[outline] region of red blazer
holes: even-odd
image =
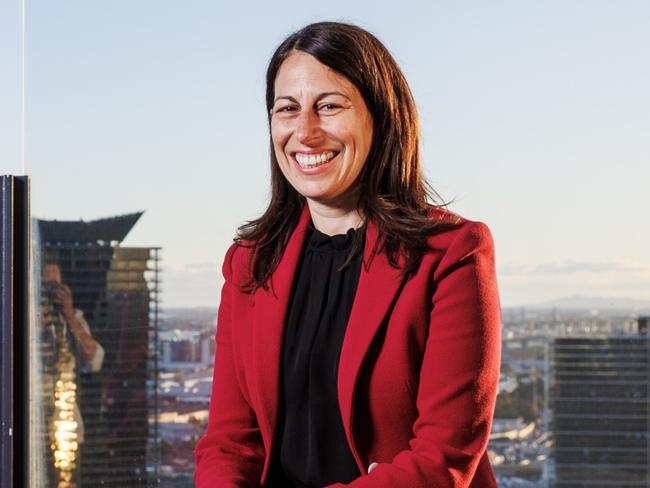
[[[496,399],[500,366],[501,322],[492,237],[486,224],[465,220],[448,211],[439,209],[432,211],[432,218],[452,218],[461,221],[454,229],[443,231],[429,239],[430,250],[425,254],[417,273],[406,282],[381,253],[368,265],[368,259],[378,236],[377,227],[368,221],[362,269],[341,352],[338,375],[339,404],[346,436],[362,475],[347,485],[354,488],[402,487],[406,488],[497,487],[486,451]],[[244,281],[249,250],[233,244],[226,253],[223,266],[225,281],[222,289],[216,336],[217,344],[208,428],[195,448],[197,488],[259,487],[266,479],[276,428],[280,382],[281,344],[293,280],[310,215],[307,204],[271,279],[270,291],[259,290],[253,295],[242,294],[234,284]]]

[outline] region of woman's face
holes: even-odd
[[[347,78],[321,63],[315,57],[300,51],[294,51],[281,65],[274,83],[275,101],[272,109],[271,132],[275,154],[281,170],[294,189],[309,200],[336,206],[346,205],[346,200],[365,163],[370,150],[373,132],[372,118],[359,91]]]

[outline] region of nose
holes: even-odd
[[[322,134],[322,130],[320,124],[320,120],[317,114],[310,110],[307,110],[300,113],[297,119],[296,136],[300,143],[308,145],[318,140]]]

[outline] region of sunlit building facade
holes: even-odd
[[[119,245],[142,214],[137,213],[93,221],[38,221],[36,237],[40,250],[41,321],[43,325],[38,342],[41,361],[34,375],[37,383],[41,385],[36,394],[42,406],[36,434],[40,440],[34,446],[43,452],[34,454],[48,460],[38,486],[103,487],[149,486],[156,477],[159,454],[157,430],[158,395],[157,391],[158,365],[157,334],[159,295],[159,249],[151,247],[124,247]],[[61,458],[67,466],[67,473],[61,471]],[[60,381],[63,374],[69,380],[67,386]],[[69,400],[68,404],[60,402],[61,395]],[[61,414],[68,423],[60,422]]]

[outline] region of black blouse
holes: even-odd
[[[344,269],[336,271],[347,259],[356,231],[352,227],[346,233],[330,236],[319,231],[309,223],[287,318],[283,343],[280,405],[277,431],[278,435],[267,486],[298,487],[319,487],[338,482],[348,483],[360,475],[345,436],[338,402],[337,383],[338,364],[344,335],[358,283],[363,254],[362,248]]]

